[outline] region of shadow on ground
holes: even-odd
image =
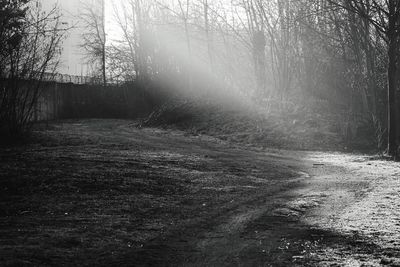
[[[220,140],[205,136],[186,136],[183,132],[133,128],[129,121],[100,120],[60,122],[38,132],[38,142],[25,147],[2,149],[0,155],[0,265],[63,265],[174,266],[178,265],[213,266],[279,266],[302,265],[319,266],[325,258],[318,257],[330,249],[342,255],[360,254],[360,258],[370,262],[381,249],[372,242],[355,235],[343,235],[316,228],[303,222],[302,218],[308,210],[317,208],[326,198],[320,194],[305,201],[301,192],[312,187],[311,177],[305,173],[313,165],[304,158],[305,154],[283,151],[258,151],[248,148],[234,146]],[[299,198],[303,201],[301,205],[288,205]]]

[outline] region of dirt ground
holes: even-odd
[[[51,266],[58,265],[107,266],[382,266],[400,266],[400,164],[365,156],[337,153],[290,151],[239,146],[206,136],[192,136],[175,130],[139,129],[130,121],[108,120],[86,120],[55,123],[36,132],[40,137],[36,143],[21,147],[0,149],[0,266]]]

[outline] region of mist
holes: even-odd
[[[360,129],[375,131],[375,146],[380,147],[384,144],[385,106],[385,68],[381,68],[387,59],[381,48],[385,47],[385,41],[378,33],[358,31],[352,23],[357,23],[357,12],[340,8],[340,4],[331,2],[322,4],[317,1],[234,1],[193,1],[177,0],[173,1],[111,1],[106,6],[110,9],[107,13],[107,48],[105,52],[108,58],[107,73],[109,80],[120,79],[124,81],[134,80],[148,83],[153,90],[159,90],[160,95],[194,101],[198,98],[206,101],[213,101],[222,108],[236,106],[240,109],[247,109],[272,119],[284,120],[288,116],[292,116],[291,122],[307,122],[311,118],[317,124],[322,124],[326,135],[330,135],[333,128],[340,137],[353,143],[357,143],[357,138],[363,135]],[[377,58],[373,58],[372,50],[376,51]],[[120,66],[128,67],[120,70]]]
[[[179,2],[167,2],[153,4],[134,2],[124,2],[118,5],[114,3],[114,14],[118,19],[113,27],[123,29],[120,38],[109,40],[112,47],[122,43],[128,51],[129,44],[136,43],[143,44],[144,49],[140,51],[145,59],[141,63],[145,65],[145,70],[160,87],[168,87],[171,92],[175,90],[183,96],[206,95],[210,98],[219,97],[231,97],[235,96],[248,97],[254,95],[256,89],[254,84],[253,69],[250,58],[251,52],[246,45],[231,31],[226,23],[214,9],[217,3],[213,2],[213,6],[207,3],[197,2],[181,3],[183,10],[179,8]],[[139,8],[148,10],[139,23],[136,16],[130,12],[122,12],[122,10],[134,10]],[[208,10],[207,23],[202,16],[205,6]],[[141,27],[140,32],[135,34],[135,27]]]

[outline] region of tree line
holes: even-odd
[[[223,87],[226,92],[237,90],[257,100],[260,105],[274,105],[280,108],[290,105],[312,105],[316,102],[326,106],[326,110],[339,114],[340,121],[344,134],[350,138],[356,138],[357,129],[368,127],[373,129],[377,147],[394,157],[398,156],[400,140],[398,117],[399,58],[400,12],[400,2],[396,0],[219,0],[159,0],[155,1],[135,0],[115,1],[113,5],[114,13],[113,21],[118,24],[119,37],[107,44],[107,78],[112,79],[134,80],[149,83],[160,80],[159,86],[169,85],[175,88],[185,88],[176,94],[204,91],[204,87]]]

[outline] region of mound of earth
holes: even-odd
[[[224,140],[263,147],[285,148],[307,150],[343,150],[347,148],[340,127],[335,123],[338,119],[319,114],[308,110],[299,108],[279,113],[268,111],[264,109],[251,107],[244,108],[224,107],[216,103],[208,102],[174,101],[164,105],[152,113],[146,119],[142,121],[141,126],[146,127],[154,127],[175,128],[187,131],[195,135],[200,134],[210,135]]]

